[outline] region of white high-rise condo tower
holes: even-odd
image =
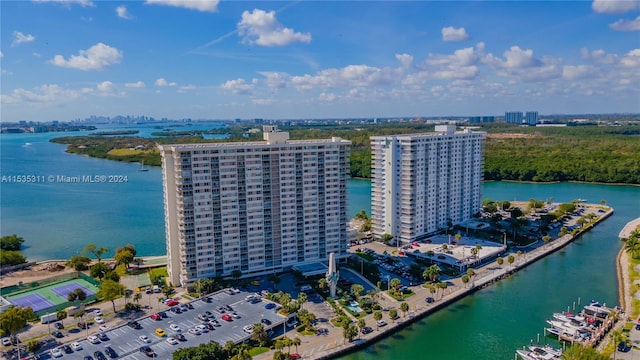
[[[159,145],[162,157],[166,239],[169,279],[175,285],[189,285],[198,279],[219,276],[230,276],[240,271],[245,276],[268,274],[302,264],[327,261],[331,252],[339,259],[346,257],[347,236],[346,183],[348,175],[350,142],[337,137],[324,140],[289,140],[288,132],[281,132],[274,126],[264,126],[264,141],[165,145]]]
[[[395,240],[406,243],[424,238],[431,234],[455,224],[467,221],[481,209],[481,183],[483,179],[483,148],[485,133],[472,131],[468,129],[455,132],[455,125],[438,125],[433,133],[380,136],[371,137],[372,145],[372,202],[373,234],[379,238],[386,234],[392,235]]]

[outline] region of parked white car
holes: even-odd
[[[98,337],[91,335],[93,336],[89,336],[87,339],[90,343],[94,344],[98,344],[100,343],[100,339],[99,341]]]
[[[70,344],[71,348],[75,351],[78,351],[83,349],[81,345],[77,342],[74,342]]]

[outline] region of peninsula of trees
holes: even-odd
[[[569,181],[634,184],[640,184],[640,126],[583,126],[553,127],[525,127],[499,123],[495,124],[480,124],[477,129],[488,133],[485,149],[484,180],[500,180],[546,182]],[[106,159],[133,162],[144,161],[145,165],[160,165],[160,157],[155,144],[180,143],[246,141],[261,140],[261,134],[247,132],[249,127],[238,126],[224,129],[215,129],[216,132],[225,131],[229,138],[222,140],[203,139],[202,134],[213,130],[189,130],[196,136],[166,137],[157,138],[84,136],[56,138],[51,141],[68,145],[67,151]],[[427,132],[435,130],[432,124],[402,122],[398,123],[343,125],[280,127],[283,131],[289,131],[292,139],[315,139],[336,136],[352,141],[350,160],[350,173],[352,177],[371,178],[371,155],[370,136]],[[163,135],[186,135],[181,133],[164,133]]]

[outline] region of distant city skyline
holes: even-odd
[[[513,110],[535,110],[542,114],[640,113],[640,1],[490,2],[247,2],[160,0],[118,2],[81,0],[2,1],[0,41],[2,122],[70,120],[92,116],[142,115],[158,118],[185,119],[274,119],[500,115]]]

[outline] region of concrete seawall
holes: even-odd
[[[490,271],[485,276],[475,279],[469,287],[461,288],[446,295],[440,300],[425,308],[421,308],[415,311],[407,318],[390,325],[382,331],[378,331],[364,338],[359,338],[351,343],[343,344],[314,355],[304,357],[310,359],[326,360],[333,359],[360,350],[388,337],[394,333],[403,329],[433,313],[453,303],[518,271],[554,252],[558,251],[576,239],[613,214],[614,208],[607,207],[607,211],[600,216],[596,221],[583,227],[575,234],[568,234],[561,237],[528,253],[524,254],[522,258],[507,268]],[[493,265],[485,263],[484,268]],[[595,204],[591,204],[588,206],[601,206]]]

